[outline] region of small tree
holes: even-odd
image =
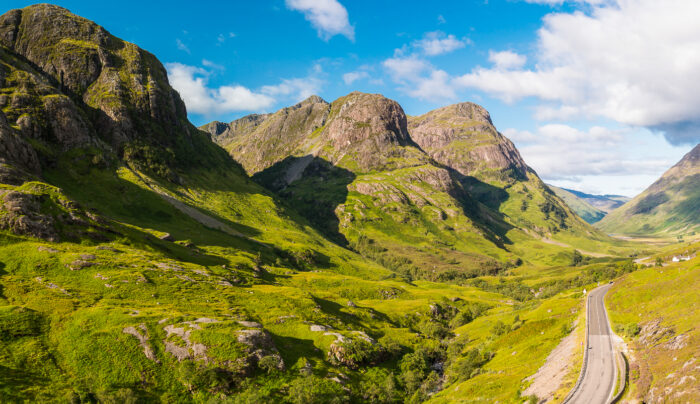
[[[583,257],[581,253],[577,250],[574,250],[571,263],[572,266],[577,266],[581,265],[583,261]]]

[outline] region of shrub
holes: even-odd
[[[376,368],[370,368],[365,375],[364,379],[361,383],[360,387],[362,398],[365,402],[376,403],[390,403],[395,402],[398,394],[394,374],[384,369]]]
[[[509,327],[500,320],[496,322],[492,328],[492,334],[498,336],[502,335],[508,331]]]
[[[281,359],[279,355],[268,355],[261,358],[258,362],[258,367],[263,370],[268,374],[278,371],[282,366]]]
[[[476,375],[482,366],[490,360],[493,356],[492,352],[475,349],[471,349],[466,352],[449,367],[448,374],[448,378],[451,382],[455,381],[468,379]]]
[[[315,376],[308,376],[295,379],[289,386],[287,400],[292,403],[297,404],[341,404],[350,402],[347,392],[337,383],[333,381]]]
[[[638,335],[640,331],[640,326],[636,323],[630,323],[626,324],[616,324],[614,328],[616,333],[627,337],[632,338]]]

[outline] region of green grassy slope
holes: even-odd
[[[551,204],[548,194],[527,192],[539,182],[511,185],[512,197],[496,210],[473,200],[449,170],[429,160],[407,137],[397,105],[374,95],[369,101],[385,115],[362,121],[362,109],[344,117],[340,107],[363,95],[350,95],[331,108],[327,123],[333,144],[316,135],[309,140],[321,160],[304,161],[303,176],[285,189],[284,199],[253,181],[229,155],[187,122],[183,103],[169,86],[161,64],[145,52],[110,35],[99,26],[55,6],[39,5],[0,16],[1,61],[0,164],[0,399],[12,402],[283,402],[302,403],[351,402],[417,402],[459,391],[520,402],[518,380],[532,373],[562,335],[581,305],[575,292],[585,285],[615,276],[627,268],[611,258],[585,258],[574,264],[573,243],[579,248],[627,255],[631,247],[594,239],[584,242],[565,231],[555,232],[561,241],[546,242],[527,231],[511,228],[515,211],[530,213],[517,219],[535,223],[549,216],[557,229],[568,223]],[[267,179],[272,186],[290,170],[270,165]],[[338,147],[348,133],[363,134],[345,154]],[[514,349],[529,363],[506,369]],[[44,57],[66,69],[63,75],[50,70]],[[406,279],[415,274],[452,283]],[[338,234],[365,256],[343,246]],[[490,332],[499,319],[509,327]],[[17,54],[26,48],[37,51],[27,56]]]
[[[596,225],[605,232],[611,233],[636,236],[640,235],[673,236],[694,235],[700,228],[699,214],[700,208],[700,145],[697,145],[674,166],[667,171],[663,176],[642,193],[607,216]]]
[[[550,185],[547,186],[552,189],[576,214],[588,223],[591,224],[598,222],[605,216],[606,212],[603,211],[594,207],[585,200],[578,197],[574,194],[565,189],[564,189]]]
[[[605,299],[614,329],[624,339],[631,350],[630,373],[631,388],[625,397],[650,402],[659,400],[693,402],[700,400],[700,393],[697,388],[697,381],[700,377],[700,369],[697,364],[700,347],[700,312],[697,307],[700,302],[700,261],[696,256],[700,244],[696,243],[674,248],[658,254],[649,259],[653,263],[657,257],[664,266],[653,266],[627,275],[615,284]],[[692,260],[676,263],[670,262],[673,256],[692,256]]]
[[[409,133],[418,118],[406,119],[398,104],[379,95],[352,93],[329,104],[317,97],[271,114],[249,116],[228,124],[213,123],[205,126],[257,181],[275,192],[325,235],[406,276],[435,280],[465,279],[479,274],[494,273],[523,260],[546,265],[566,262],[566,254],[577,248],[600,254],[620,254],[617,244],[584,223],[525,166],[513,146],[490,125],[485,129],[476,121],[463,124],[472,138],[449,142],[440,153],[455,150],[463,157],[476,150],[468,175],[445,165],[451,161],[435,161],[414,143],[415,133]],[[504,158],[523,172],[491,167],[485,162]]]

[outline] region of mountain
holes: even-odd
[[[551,189],[574,210],[574,212],[587,222],[591,224],[595,223],[601,220],[604,216],[631,199],[627,197],[619,195],[595,195],[569,189],[556,187],[548,184]]]
[[[571,266],[574,247],[624,255],[631,249],[600,236],[587,227],[522,164],[508,142],[490,131],[504,156],[486,152],[505,163],[477,165],[487,171],[462,172],[432,158],[412,136],[408,118],[397,103],[378,95],[353,93],[329,104],[316,97],[273,114],[249,116],[232,124],[215,123],[200,131],[186,119],[186,108],[155,56],[110,34],[103,28],[60,7],[42,4],[9,11],[0,18],[0,402],[423,402],[442,390],[447,398],[454,392],[484,401],[522,401],[523,384],[573,326],[582,306],[578,290],[626,271],[611,258],[589,258],[582,266]],[[227,146],[240,163],[211,139]]]
[[[605,216],[606,212],[594,207],[586,200],[575,194],[570,190],[553,186],[548,184],[548,187],[558,196],[581,218],[588,223],[592,224],[598,222]]]
[[[530,251],[512,240],[531,242],[561,238],[560,247],[573,240],[602,240],[606,238],[579,219],[527,166],[512,143],[495,129],[486,110],[472,103],[455,104],[417,117],[407,117],[399,104],[380,95],[355,92],[329,103],[316,96],[271,114],[246,116],[230,123],[213,122],[202,127],[239,162],[255,180],[280,196],[329,237],[406,275],[437,280],[462,278],[495,271],[506,261],[528,260]],[[445,258],[436,263],[433,257],[436,253]]]
[[[667,171],[655,182],[643,192],[611,213],[598,223],[597,227],[606,232],[610,233],[632,235],[669,235],[678,236],[695,234],[700,228],[700,217],[698,213],[700,209],[700,144],[697,145],[676,164]]]
[[[599,237],[596,232],[578,218],[540,179],[532,169],[528,167],[511,141],[497,131],[491,120],[489,113],[482,107],[472,103],[462,103],[441,108],[409,119],[408,125],[411,136],[422,149],[440,164],[449,167],[459,174],[459,182],[475,199],[503,215],[512,226],[544,238],[567,235],[590,237]]]

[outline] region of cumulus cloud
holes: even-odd
[[[537,117],[544,119],[568,119],[573,117],[608,118],[624,124],[643,127],[664,132],[666,139],[673,144],[694,144],[700,141],[700,71],[700,24],[696,24],[700,11],[700,2],[693,0],[672,0],[661,2],[654,0],[617,0],[613,1],[588,1],[591,7],[589,12],[553,13],[545,16],[543,28],[539,29],[535,69],[505,69],[494,59],[495,66],[491,68],[478,67],[453,81],[457,85],[481,90],[510,102],[525,97],[535,97],[545,102],[537,109]]]
[[[280,98],[298,101],[319,91],[323,80],[314,76],[303,78],[283,79],[279,84],[264,86],[255,91],[240,85],[226,85],[218,87],[209,87],[209,80],[212,71],[199,67],[186,65],[178,63],[168,63],[166,66],[170,83],[181,95],[187,107],[189,112],[209,116],[216,114],[245,111],[263,111],[273,106]]]
[[[426,33],[422,39],[413,42],[412,45],[416,48],[420,49],[425,54],[429,56],[434,56],[451,52],[460,48],[464,48],[469,41],[466,39],[459,39],[452,34],[448,35],[440,31]]]
[[[436,102],[453,100],[457,97],[452,79],[448,73],[435,67],[428,61],[427,57],[448,53],[464,47],[471,42],[467,39],[459,39],[452,35],[448,35],[440,31],[426,33],[421,40],[414,41],[410,44],[395,50],[394,56],[383,61],[382,65],[388,73],[392,80],[400,85],[400,90],[411,97]]]
[[[269,85],[261,87],[261,92],[264,94],[275,97],[283,96],[290,97],[294,101],[300,101],[313,95],[318,93],[322,86],[323,80],[316,77],[308,77],[304,78],[283,79],[279,85]]]
[[[450,77],[446,72],[435,68],[425,60],[415,56],[401,56],[400,54],[384,61],[383,65],[391,77],[393,81],[401,85],[400,90],[410,96],[423,100],[436,101],[451,100],[457,98],[454,89],[450,82]]]
[[[499,70],[503,70],[516,69],[521,68],[526,62],[526,56],[515,53],[511,51],[507,51],[495,52],[491,50],[489,53],[489,59],[494,65],[495,69]]]
[[[354,42],[354,28],[349,21],[348,13],[345,7],[336,0],[285,0],[286,5],[290,9],[302,12],[306,20],[310,22],[313,27],[317,29],[319,37],[326,41],[336,35],[342,35]]]
[[[355,82],[355,81],[364,79],[369,78],[369,73],[365,71],[352,71],[354,72],[350,72],[343,74],[342,78],[346,85],[350,85]]]
[[[662,158],[641,158],[633,153],[626,153],[625,145],[634,144],[633,138],[638,135],[632,128],[614,129],[598,126],[594,126],[586,130],[581,130],[564,124],[546,124],[537,128],[535,132],[506,129],[502,133],[518,144],[518,148],[526,162],[537,171],[546,181],[561,180],[576,182],[587,176],[630,176],[649,175],[654,177],[659,175],[675,162]]]
[[[264,94],[254,92],[240,85],[224,86],[213,88],[208,88],[209,71],[202,68],[176,63],[168,63],[166,66],[170,83],[182,96],[188,108],[189,112],[206,115],[237,111],[258,111],[269,107],[275,102],[274,98]]]

